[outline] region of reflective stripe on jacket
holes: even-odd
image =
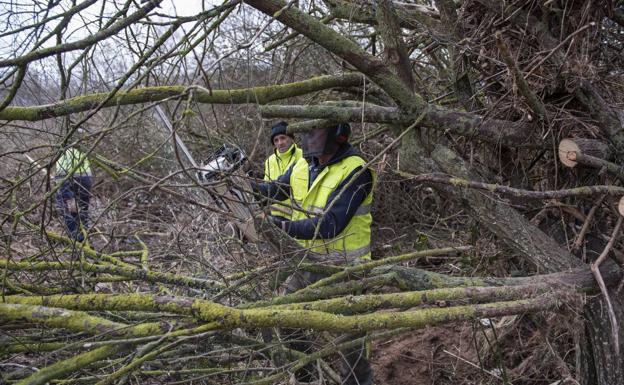
[[[302,150],[294,143],[286,152],[282,153],[276,150],[274,152],[265,162],[264,179],[266,181],[271,181],[275,180],[282,175],[294,164],[302,157]],[[291,200],[287,199],[282,201],[282,204],[276,204],[272,206],[276,209],[271,211],[271,215],[283,217],[290,219],[292,212],[290,201]]]
[[[73,170],[74,174],[91,175],[90,163],[88,159],[84,153],[75,148],[68,148],[63,154],[57,161],[55,167],[57,177],[58,176],[67,175]],[[81,164],[74,170],[74,169],[79,163]]]
[[[310,215],[322,215],[326,208],[329,197],[344,180],[358,167],[364,167],[365,162],[360,156],[349,156],[325,167],[316,178],[310,187],[309,182],[309,164],[303,157],[294,165],[291,175],[290,184],[293,198],[296,202],[292,217],[293,221],[305,219]],[[370,245],[372,218],[370,210],[373,198],[373,193],[372,189],[361,204],[356,213],[344,229],[336,237],[329,239],[299,240],[302,246],[316,253],[327,254],[330,260],[349,262],[358,259],[370,259]],[[375,176],[371,169],[374,182]],[[296,210],[297,206],[303,210]]]

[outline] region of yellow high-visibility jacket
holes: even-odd
[[[325,210],[330,196],[343,181],[358,167],[364,167],[365,162],[360,156],[349,156],[333,164],[326,166],[316,178],[309,188],[309,171],[308,162],[303,158],[296,163],[292,171],[290,181],[292,196],[295,202],[291,221],[306,219],[312,214],[321,216]],[[369,260],[371,256],[370,246],[372,218],[371,213],[371,206],[373,198],[373,188],[363,201],[352,218],[344,229],[334,238],[328,239],[298,240],[302,246],[314,252],[328,255],[331,260],[350,262],[357,259]],[[374,172],[370,169],[374,182],[376,177]]]
[[[66,150],[63,154],[57,161],[55,165],[56,176],[63,176],[69,174],[82,160],[82,162],[77,168],[74,173],[76,175],[91,175],[91,170],[90,163],[88,159],[84,153],[75,148],[71,147]]]
[[[282,175],[294,164],[300,159],[302,158],[302,150],[294,143],[286,152],[282,153],[276,150],[274,152],[265,162],[264,173],[264,181],[270,181],[275,180]],[[290,219],[292,213],[290,201],[291,200],[287,199],[278,204],[273,205],[274,210],[271,211],[271,215],[283,217]]]

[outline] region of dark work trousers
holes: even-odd
[[[342,384],[347,385],[371,385],[373,380],[372,371],[369,363],[366,357],[366,349],[364,341],[362,344],[339,352],[340,358],[340,372]],[[289,277],[285,283],[285,294],[289,294],[297,291],[326,277],[326,275],[304,271],[298,271]],[[285,328],[281,330],[284,340],[290,341],[287,346],[291,349],[301,351],[309,354],[312,350],[312,343],[306,335],[301,329],[289,329]],[[295,375],[299,381],[305,381],[309,382],[313,380],[314,367],[310,365],[299,370]],[[350,334],[344,342],[359,338],[364,337],[366,333],[360,333],[356,334]]]
[[[80,228],[88,228],[88,210],[91,195],[92,177],[88,175],[76,175],[65,180],[57,192],[56,197],[56,205],[59,215],[63,218],[67,231],[71,237],[79,241],[85,240]]]

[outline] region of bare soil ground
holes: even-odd
[[[472,341],[473,328],[466,324],[441,327],[431,327],[397,336],[389,340],[374,344],[372,362],[376,384],[397,385],[433,384],[440,385],[480,384],[501,383],[499,379],[482,371],[479,367],[477,354]]]

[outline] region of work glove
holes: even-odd
[[[269,221],[286,233],[288,233],[289,226],[291,221],[288,220],[284,218],[277,216],[269,216]]]
[[[250,180],[250,186],[252,190],[252,194],[255,202],[259,204],[262,207],[267,207],[271,204],[269,200],[264,194],[261,187],[263,183],[260,183],[252,180],[251,182]]]

